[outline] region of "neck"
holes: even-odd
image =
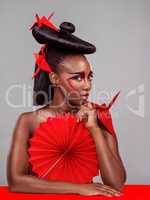
[[[66,98],[64,94],[61,94],[63,93],[59,90],[57,88],[54,92],[54,95],[52,103],[51,102],[50,107],[55,109],[56,111],[64,113],[67,112],[76,112],[79,108],[79,106],[72,105],[70,102],[68,102],[67,96]]]

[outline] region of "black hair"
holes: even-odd
[[[93,53],[96,51],[96,47],[92,44],[81,39],[72,34],[75,30],[75,25],[69,22],[64,22],[60,24],[60,28],[59,32],[55,31],[47,26],[43,25],[39,27],[37,23],[34,26],[32,30],[32,34],[38,43],[46,45],[44,49],[45,58],[47,62],[52,68],[52,70],[56,73],[60,72],[59,71],[59,67],[60,63],[64,60],[66,56],[71,55],[81,55],[85,58],[84,54],[88,54]],[[47,72],[42,70],[40,70],[40,72],[34,77],[33,98],[33,105],[42,105],[47,104],[53,99],[54,93],[54,89],[53,85],[50,80]],[[37,68],[38,67],[36,63],[35,65],[35,72]],[[41,52],[38,53],[41,54]]]
[[[47,104],[52,101],[54,94],[54,87],[52,83],[49,78],[48,72],[41,70],[40,71],[34,79],[33,94],[33,105],[39,106],[37,105],[43,105]],[[58,49],[52,48],[54,47],[47,46],[44,50],[46,58],[45,56],[45,58],[47,62],[51,67],[56,74],[59,74],[59,66],[64,60],[67,56],[72,55],[77,55],[78,53],[73,52],[66,50]],[[36,71],[37,67],[38,67],[36,63],[35,66],[35,70],[33,71]],[[39,54],[41,53],[40,51]],[[84,56],[83,54],[82,56]]]

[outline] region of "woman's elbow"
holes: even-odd
[[[114,188],[118,190],[119,191],[121,191],[123,188],[126,182],[127,177],[126,174],[125,175],[122,181],[118,182],[115,184],[114,183]]]
[[[14,185],[12,185],[8,184],[8,188],[9,192],[17,192],[16,187],[15,189]]]
[[[115,189],[119,191],[121,191],[123,188],[125,184],[125,182],[117,184],[116,184],[112,187]]]
[[[8,183],[8,188],[9,192],[17,192],[16,189],[17,188],[15,183]]]
[[[11,180],[8,179],[8,190],[11,192],[21,192],[21,185],[23,184],[20,184],[19,179],[19,177],[14,177],[16,178],[11,178]]]

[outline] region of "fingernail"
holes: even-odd
[[[115,196],[122,196],[119,194],[115,194]]]

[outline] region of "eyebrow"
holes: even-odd
[[[85,71],[81,71],[79,72],[75,72],[71,73],[73,72],[67,72],[70,74],[83,74],[84,72]],[[90,71],[89,74],[93,74],[93,71]]]

